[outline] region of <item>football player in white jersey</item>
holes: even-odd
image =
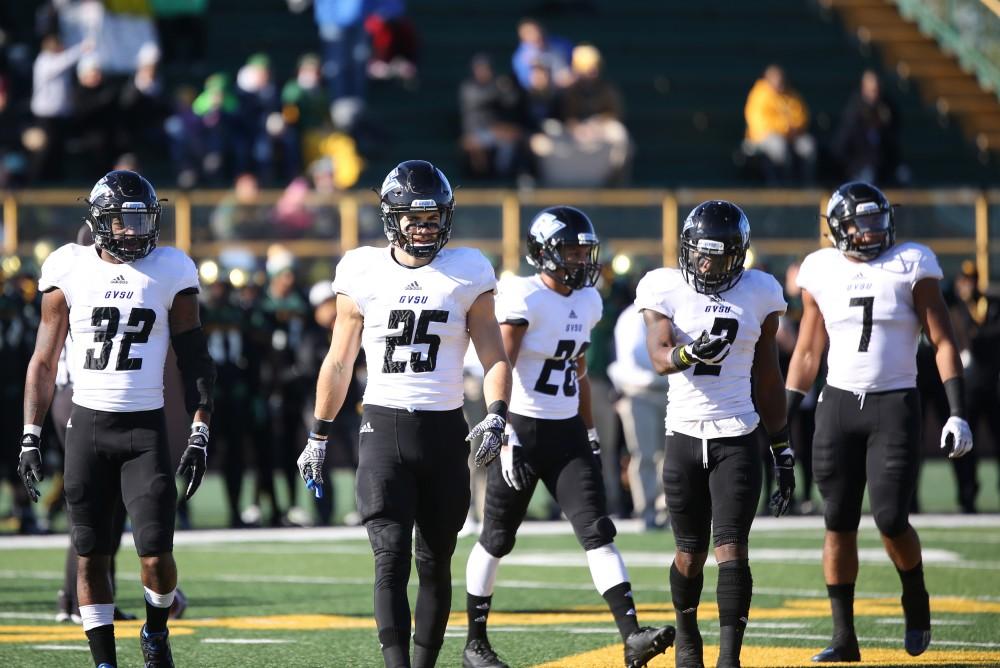
[[[507,276],[500,282],[496,308],[505,350],[514,367],[510,419],[499,463],[487,469],[487,490],[482,531],[467,563],[468,638],[463,657],[463,668],[507,668],[489,645],[487,624],[499,561],[513,549],[518,530],[539,480],[561,506],[586,554],[595,587],[606,600],[624,642],[626,668],[638,668],[671,646],[674,628],[640,628],[627,572],[613,539],[617,530],[608,515],[600,465],[600,447],[591,412],[590,388],[584,354],[590,343],[590,332],[602,316],[602,299],[594,286],[599,275],[599,241],[591,221],[582,211],[565,205],[544,209],[533,220],[528,231],[528,262],[539,270],[530,277]]]
[[[510,394],[511,374],[494,313],[495,274],[491,265],[478,250],[469,248],[444,249],[452,230],[454,194],[443,172],[424,160],[403,161],[386,176],[381,188],[381,214],[389,247],[363,247],[347,252],[337,267],[333,288],[337,294],[337,315],[330,347],[318,375],[314,427],[298,463],[304,481],[318,494],[322,493],[322,464],[332,420],[341,409],[359,347],[363,344],[368,362],[368,380],[364,395],[356,487],[358,508],[375,556],[375,615],[385,667],[409,667],[410,611],[406,588],[411,568],[411,545],[413,533],[419,582],[415,613],[413,667],[428,668],[436,663],[451,607],[451,559],[469,507],[470,494],[467,440],[484,435],[474,460],[484,466],[499,454]],[[469,432],[463,416],[463,360],[471,337],[485,370],[484,392],[489,414]]]
[[[131,519],[133,537],[140,560],[146,604],[146,622],[139,635],[146,666],[173,666],[166,623],[177,585],[177,569],[172,553],[177,494],[170,462],[164,413],[163,377],[167,346],[173,344],[185,383],[187,408],[194,415],[191,434],[176,474],[190,474],[185,497],[195,494],[205,470],[215,370],[200,326],[197,271],[191,259],[175,248],[157,247],[161,209],[152,185],[137,173],[120,169],[104,176],[90,192],[86,221],[94,234],[95,246],[67,244],[50,255],[43,265],[38,287],[43,293],[41,325],[25,382],[24,425],[19,470],[30,495],[37,500],[36,482],[42,478],[39,433],[52,399],[58,359],[68,331],[73,340],[67,363],[73,378],[73,406],[66,436],[64,484],[73,544],[79,556],[77,591],[82,622],[97,666],[117,666],[113,624],[114,605],[108,568],[115,541],[112,510],[120,496]]]
[[[770,274],[743,267],[750,240],[749,220],[738,206],[726,201],[707,201],[692,209],[681,230],[679,269],[661,268],[648,273],[637,286],[636,306],[642,310],[647,327],[647,347],[656,372],[670,376],[666,417],[666,448],[662,478],[677,549],[669,578],[677,626],[675,657],[677,667],[702,667],[704,649],[696,620],[710,538],[714,531],[714,554],[719,568],[716,594],[720,627],[719,667],[737,667],[750,608],[752,589],[748,538],[760,495],[762,474],[755,433],[761,424],[769,436],[779,488],[771,498],[771,510],[777,517],[787,512],[794,486],[794,458],[789,441],[775,336],[779,317],[786,309],[781,286]]]
[[[951,413],[940,438],[950,457],[961,457],[972,449],[972,435],[964,416],[961,362],[939,283],[942,273],[935,256],[927,247],[911,242],[895,244],[893,209],[883,193],[869,183],[853,182],[841,186],[830,199],[826,216],[835,246],[813,252],[802,262],[797,281],[802,290],[803,316],[787,379],[788,412],[794,411],[814,381],[828,342],[828,375],[817,408],[813,453],[814,476],[825,503],[824,574],[832,608],[834,625],[832,643],[812,661],[860,661],[860,654],[853,622],[854,585],[858,570],[857,537],[866,479],[874,518],[887,552],[900,574],[905,622],[904,648],[913,656],[924,653],[931,640],[928,594],[925,587],[919,538],[907,519],[919,469],[920,400],[916,387],[916,350],[921,327],[936,349],[936,363],[946,390]]]

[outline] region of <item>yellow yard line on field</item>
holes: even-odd
[[[902,649],[862,648],[862,658],[864,666],[896,665],[933,666],[937,665],[996,666],[1000,663],[1000,652],[994,651],[947,650],[929,650],[919,657],[911,657]],[[816,667],[809,659],[815,651],[802,647],[766,647],[744,646],[740,658],[743,668]],[[535,668],[601,668],[622,664],[622,647],[618,645],[611,646],[566,657],[535,666]],[[672,648],[648,664],[649,668],[672,668],[674,664],[674,654]],[[718,646],[706,645],[704,655],[705,665],[714,665],[718,656]],[[855,664],[832,664],[837,665],[859,665]],[[816,651],[822,648],[817,646]]]

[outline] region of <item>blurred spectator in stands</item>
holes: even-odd
[[[275,235],[281,238],[300,238],[307,234],[313,237],[312,228],[314,217],[314,212],[308,200],[310,189],[308,179],[300,176],[292,180],[284,190],[275,207],[272,214]]]
[[[75,91],[73,104],[74,110],[74,137],[70,147],[73,152],[87,156],[88,161],[96,170],[108,170],[122,147],[123,125],[120,118],[118,105],[120,89],[116,84],[106,78],[98,58],[91,53],[80,59],[77,65],[78,84]]]
[[[236,96],[230,91],[228,75],[218,72],[207,77],[204,89],[195,99],[192,104],[192,110],[201,120],[201,135],[203,156],[201,167],[205,175],[211,178],[221,177],[234,161],[232,157],[236,152],[236,145],[241,137],[238,128],[239,103]]]
[[[974,434],[975,448],[963,458],[952,460],[957,480],[959,505],[964,513],[977,513],[976,500],[979,488],[976,466],[984,451],[992,450],[996,455],[1000,437],[1000,398],[997,391],[1000,378],[1000,300],[984,295],[978,287],[979,275],[973,260],[963,261],[961,273],[954,280],[955,303],[951,306],[951,316],[964,369],[967,417]],[[992,440],[985,438],[982,422],[985,422]]]
[[[666,517],[657,515],[657,500],[662,494],[662,463],[665,450],[664,429],[667,378],[656,373],[652,366],[646,346],[646,329],[641,312],[632,303],[619,315],[614,328],[614,343],[616,358],[607,368],[608,375],[621,398],[614,404],[622,423],[625,442],[631,459],[627,471],[634,513],[641,518],[645,529],[655,529],[664,526]]]
[[[127,132],[123,145],[129,150],[154,153],[161,150],[164,138],[163,122],[170,113],[170,108],[159,72],[160,52],[159,47],[153,43],[148,43],[139,51],[136,72],[123,86],[119,100],[119,117]]]
[[[286,129],[282,143],[287,163],[300,166],[313,159],[318,153],[318,145],[322,138],[333,129],[329,117],[329,107],[325,91],[321,85],[320,61],[318,55],[309,53],[300,58],[295,78],[286,82],[281,92],[282,114]]]
[[[203,162],[206,156],[206,151],[202,136],[203,132],[202,120],[194,111],[192,107],[196,97],[196,92],[191,86],[181,86],[175,92],[173,106],[170,114],[165,120],[163,126],[169,147],[170,158],[175,171],[177,185],[184,189],[193,188],[199,181]]]
[[[103,73],[113,79],[130,75],[135,71],[138,53],[147,42],[158,43],[152,12],[149,0],[60,0],[56,3],[58,10],[60,33],[68,44],[74,44],[87,39],[93,39],[96,47],[94,54]]]
[[[541,129],[546,120],[559,118],[558,99],[558,91],[554,84],[550,70],[541,63],[536,63],[530,68],[529,84],[525,91],[526,105],[532,129],[537,130]]]
[[[772,63],[765,70],[762,78],[757,80],[747,98],[744,111],[747,128],[743,149],[747,156],[758,157],[766,181],[770,184],[808,183],[812,181],[816,157],[816,142],[808,132],[809,112],[807,105],[798,93],[788,86],[783,68]]]
[[[208,0],[150,0],[158,32],[163,49],[163,60],[165,66],[190,75],[204,76],[206,48],[206,16],[208,9]]]
[[[287,129],[281,114],[281,105],[279,93],[271,75],[270,57],[263,53],[252,54],[238,72],[236,82],[239,108],[237,113],[239,132],[235,147],[234,166],[238,172],[254,171],[262,183],[273,183],[276,179],[284,183],[298,172],[299,165],[280,164],[276,157],[276,149]]]
[[[322,72],[328,88],[331,102],[331,116],[336,127],[349,132],[353,128],[364,108],[366,76],[366,71],[370,50],[364,24],[365,0],[314,0],[314,13],[322,45]]]
[[[878,75],[874,70],[865,70],[861,77],[860,89],[853,94],[842,113],[840,124],[832,145],[833,152],[843,165],[845,180],[861,180],[888,185],[908,180],[901,164],[900,145],[900,117],[897,105],[884,95]]]
[[[251,239],[267,239],[272,233],[269,223],[268,209],[260,202],[260,192],[256,176],[249,172],[238,175],[235,181],[233,192],[221,200],[211,217],[210,226],[214,240]]]
[[[504,177],[514,175],[524,164],[522,147],[525,135],[526,113],[521,92],[515,82],[508,76],[496,76],[488,55],[478,54],[470,61],[471,77],[462,82],[459,92],[459,102],[462,124],[461,146],[471,175],[479,177]]]
[[[512,58],[512,68],[518,82],[522,88],[526,89],[530,86],[531,68],[538,63],[548,69],[557,87],[564,87],[572,83],[573,77],[570,67],[573,45],[569,40],[559,36],[548,34],[537,20],[530,18],[524,18],[519,23],[517,29],[519,44]]]
[[[368,75],[375,79],[386,79],[396,76],[404,81],[412,81],[417,76],[417,52],[419,44],[415,28],[411,19],[406,17],[405,0],[369,0],[370,10],[365,22],[365,29],[371,36],[372,56],[367,69]]]
[[[575,80],[559,97],[559,114],[562,125],[545,123],[542,132],[531,137],[531,148],[538,165],[539,177],[546,186],[588,187],[618,184],[626,180],[631,154],[631,141],[622,120],[623,108],[620,94],[615,86],[601,75],[602,57],[598,49],[592,45],[582,44],[573,49],[572,66]]]
[[[65,50],[58,35],[50,34],[43,38],[41,48],[33,66],[33,85],[31,103],[31,110],[36,122],[37,132],[29,136],[32,140],[29,148],[33,153],[30,174],[31,181],[36,182],[58,178],[62,172],[64,147],[73,110],[73,81],[75,74],[74,68],[82,56],[93,51],[93,43],[87,40]]]
[[[26,160],[21,141],[22,123],[9,97],[7,80],[0,75],[0,188],[6,188],[23,184],[26,174]]]

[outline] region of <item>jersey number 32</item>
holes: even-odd
[[[91,325],[97,328],[94,332],[94,342],[102,344],[100,349],[91,348],[86,351],[84,368],[90,370],[105,370],[108,366],[114,339],[118,332],[121,316],[120,310],[116,307],[95,307],[92,312]],[[152,309],[144,308],[132,308],[128,316],[127,326],[139,329],[123,332],[114,371],[132,371],[142,369],[142,359],[138,357],[129,357],[130,349],[133,343],[146,343],[155,321],[156,315]]]

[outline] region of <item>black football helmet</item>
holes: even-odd
[[[87,199],[89,208],[85,221],[91,230],[96,247],[122,262],[127,263],[141,259],[151,253],[157,244],[160,228],[161,206],[153,186],[143,177],[136,172],[125,170],[117,170],[108,173],[96,183]]]
[[[704,294],[719,294],[733,287],[741,278],[750,241],[750,230],[748,218],[739,206],[727,201],[714,200],[701,203],[691,211],[685,220],[681,231],[679,265],[685,280],[698,292]]]
[[[527,239],[527,262],[572,290],[595,286],[602,267],[598,262],[600,243],[592,223],[588,216],[578,209],[568,206],[555,206],[543,210],[534,217],[529,228]],[[587,259],[583,262],[567,262],[562,249],[572,245],[588,247]]]
[[[380,210],[385,234],[390,243],[397,246],[413,257],[422,258],[433,258],[449,240],[454,206],[454,193],[444,173],[429,162],[421,160],[411,160],[399,163],[385,178],[380,189],[381,206]],[[416,244],[400,223],[401,216],[411,213],[434,211],[440,212],[439,234],[433,243]]]
[[[833,193],[828,204],[826,218],[833,241],[843,254],[862,261],[874,260],[894,244],[895,236],[893,207],[883,193],[874,185],[859,181],[844,184]]]

